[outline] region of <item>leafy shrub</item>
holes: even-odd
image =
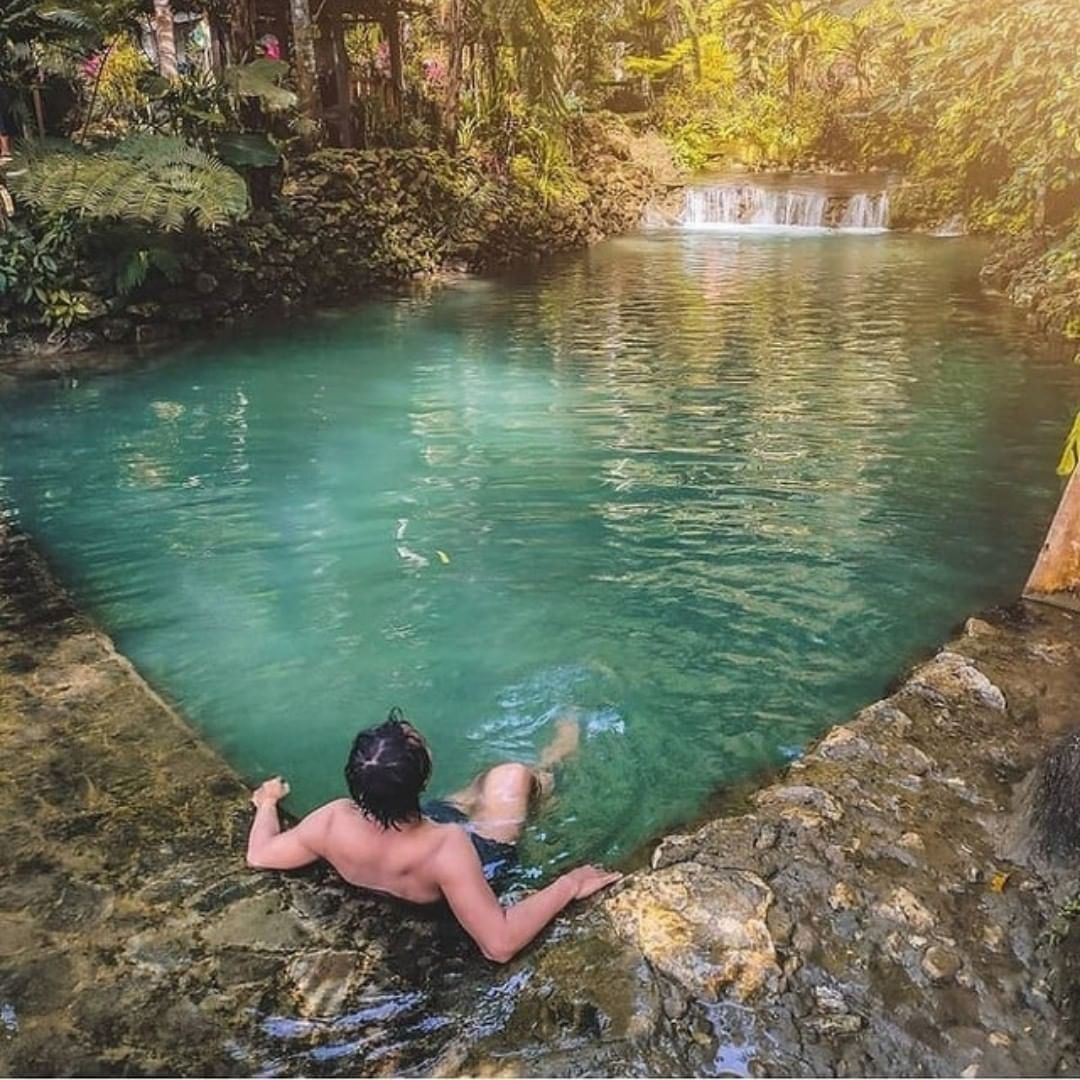
[[[75,223],[70,215],[55,215],[50,217],[32,218],[21,217],[8,222],[0,232],[0,319],[9,329],[41,323],[53,328],[69,316],[74,322],[79,312],[65,300],[81,288],[82,278],[77,249]],[[83,299],[88,313],[92,310]]]

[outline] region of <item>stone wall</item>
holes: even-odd
[[[513,262],[577,248],[638,226],[649,199],[673,180],[674,166],[657,141],[635,136],[615,117],[582,116],[567,125],[571,158],[552,175],[542,175],[520,158],[505,165],[435,149],[323,150],[291,162],[282,194],[270,209],[208,234],[191,229],[176,238],[161,237],[177,260],[172,281],[155,270],[135,292],[120,296],[89,254],[82,259],[83,297],[89,316],[64,333],[48,334],[32,321],[31,306],[0,295],[0,354],[61,354],[129,343],[148,345],[257,317],[271,317],[352,300],[375,288],[451,270],[484,271]]]

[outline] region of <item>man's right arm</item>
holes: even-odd
[[[582,899],[617,881],[623,875],[589,866],[581,867],[561,876],[550,885],[508,908],[501,906],[483,875],[481,864],[471,841],[463,830],[454,829],[439,852],[436,868],[437,882],[454,915],[488,959],[501,963],[509,960],[530,942],[562,910],[573,900]]]

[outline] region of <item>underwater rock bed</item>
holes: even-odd
[[[28,1075],[100,1073],[441,1074],[1058,1074],[1078,1071],[1068,1007],[1077,968],[1067,875],[1030,861],[1012,809],[1016,791],[1048,745],[1071,725],[1080,681],[1080,624],[1069,613],[1025,605],[968,622],[962,635],[850,723],[834,728],[780,779],[752,796],[745,811],[659,843],[649,869],[632,874],[612,894],[560,917],[538,944],[505,968],[484,963],[449,918],[365,896],[319,870],[288,874],[250,873],[242,860],[248,815],[245,787],[72,605],[26,537],[0,533],[0,735],[5,773],[0,906],[0,1070]]]

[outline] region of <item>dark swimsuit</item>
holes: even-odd
[[[437,799],[427,801],[421,805],[422,813],[433,822],[464,825],[471,841],[479,857],[485,879],[495,887],[503,886],[519,863],[517,844],[498,841],[479,835],[469,827],[469,817],[456,806],[449,802]]]

